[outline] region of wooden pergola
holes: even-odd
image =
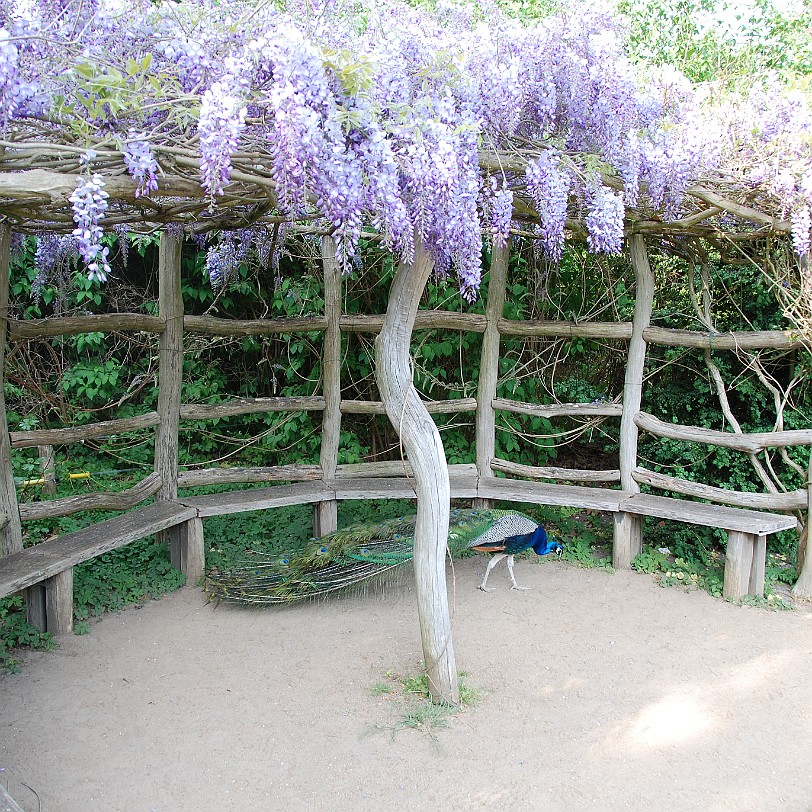
[[[73,225],[68,201],[80,175],[79,149],[56,144],[4,142],[0,165],[0,303],[0,370],[7,342],[90,332],[141,331],[160,335],[159,409],[136,417],[58,429],[8,432],[5,407],[0,412],[0,556],[0,595],[27,589],[29,618],[57,633],[71,628],[71,567],[76,563],[155,532],[168,534],[174,561],[193,581],[203,574],[203,519],[208,516],[292,504],[313,503],[315,535],[336,529],[338,500],[417,497],[418,511],[415,558],[421,637],[433,697],[455,703],[458,697],[444,565],[450,499],[505,500],[605,510],[615,517],[613,565],[626,568],[641,549],[644,515],[724,528],[728,533],[725,595],[732,598],[763,592],[766,535],[795,526],[803,514],[808,529],[812,510],[812,456],[806,487],[789,493],[744,493],[655,473],[638,464],[639,432],[728,448],[753,457],[766,448],[812,444],[812,429],[751,434],[734,425],[726,432],[664,422],[640,410],[647,346],[662,345],[720,351],[809,347],[809,336],[791,331],[723,333],[654,327],[650,322],[656,287],[646,248],[650,240],[681,252],[685,239],[745,248],[754,259],[768,237],[786,238],[790,223],[774,216],[768,200],[755,198],[750,189],[733,189],[728,178],[712,178],[688,191],[685,217],[669,223],[645,208],[627,212],[626,241],[636,280],[636,307],[632,323],[515,321],[503,318],[509,246],[493,249],[485,316],[418,309],[433,263],[418,241],[413,262],[398,265],[385,317],[344,315],[341,306],[342,277],[331,236],[321,237],[325,307],[321,317],[240,321],[184,314],[181,296],[181,241],[174,230],[162,232],[159,265],[159,308],[156,316],[122,313],[26,321],[8,319],[10,233],[69,232]],[[112,201],[105,224],[125,224],[140,232],[181,225],[187,232],[279,224],[274,182],[254,154],[235,154],[231,182],[213,214],[199,184],[197,155],[177,148],[155,149],[165,173],[158,196],[137,199],[116,150],[99,150],[98,160]],[[323,390],[317,397],[241,399],[215,404],[184,404],[180,397],[185,334],[260,335],[322,331]],[[535,404],[496,398],[502,336],[609,338],[629,342],[623,394],[610,403]],[[129,490],[18,504],[11,465],[11,449],[69,443],[145,428],[156,430],[154,471]],[[322,411],[320,465],[180,471],[178,464],[178,433],[181,422],[267,411]],[[530,467],[495,456],[495,416],[498,411],[547,417],[592,416],[620,421],[620,456],[617,470],[593,471]],[[483,335],[477,398],[424,402],[413,387],[410,357],[413,329],[473,331]],[[386,413],[401,438],[408,464],[337,465],[342,414]],[[343,400],[340,362],[342,333],[375,333],[379,402]],[[143,506],[92,528],[23,551],[22,522],[94,509],[125,510]],[[447,466],[440,436],[430,415],[453,412],[476,414],[476,466]],[[179,487],[251,482],[265,487],[207,497],[179,497]],[[537,214],[518,183],[514,214],[517,234],[529,235]],[[529,156],[480,154],[483,172],[498,166],[520,178]],[[812,566],[808,555],[794,592],[812,596]],[[585,224],[574,216],[567,223],[572,240],[585,236]],[[684,500],[641,493],[641,485],[691,497]],[[717,215],[727,213],[735,225],[724,231]]]

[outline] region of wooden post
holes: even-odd
[[[493,401],[496,396],[500,356],[500,336],[498,324],[504,310],[507,270],[510,248],[509,242],[501,248],[494,246],[492,251],[486,308],[486,326],[483,338],[477,396],[476,427],[476,456],[477,474],[480,479],[493,477],[494,473],[491,467],[491,463],[495,456],[495,411],[493,407]],[[488,508],[491,500],[477,498],[473,503],[475,508]]]
[[[177,569],[184,573],[187,577],[186,586],[193,586],[204,576],[205,568],[204,537],[202,518],[195,517],[169,530],[171,563]]]
[[[623,409],[620,430],[620,457],[621,487],[628,492],[639,492],[639,486],[632,476],[637,463],[638,428],[635,423],[635,416],[640,411],[646,352],[646,343],[642,333],[649,327],[653,306],[654,290],[654,278],[649,264],[645,242],[642,235],[632,235],[629,240],[630,255],[636,281],[636,300],[631,339],[629,345],[624,386]],[[618,568],[628,568],[634,558],[642,549],[642,517],[625,514],[615,516],[614,528],[613,567]]]
[[[46,625],[46,630],[53,635],[73,633],[73,568],[71,567],[45,581]]]
[[[4,396],[4,364],[8,327],[8,312],[10,273],[9,267],[11,234],[8,226],[3,223],[0,227],[0,513],[5,514],[8,520],[0,531],[0,557],[22,550],[23,546],[21,525],[13,476],[11,458],[11,450]]]
[[[431,698],[436,703],[459,704],[459,689],[452,640],[445,571],[450,505],[450,487],[447,463],[439,432],[413,384],[410,356],[411,337],[420,299],[433,265],[420,240],[416,238],[415,254],[412,264],[400,263],[393,281],[383,327],[375,343],[376,377],[380,393],[388,415],[401,440],[413,469],[417,498],[417,516],[414,547],[414,564],[419,620],[424,659]]]
[[[806,522],[804,530],[805,538],[805,547],[799,553],[799,563],[800,571],[799,576],[792,590],[793,596],[799,598],[812,598],[812,449],[810,455],[807,473],[807,509]]]
[[[728,541],[726,550],[724,576],[723,597],[727,599],[735,600],[748,593],[753,565],[755,537],[751,534],[738,531],[728,531]]]
[[[183,307],[181,281],[181,263],[182,241],[165,230],[161,235],[159,251],[159,315],[166,325],[159,338],[159,387],[158,406],[159,424],[156,430],[154,468],[161,477],[161,486],[156,495],[156,501],[172,500],[177,498],[179,425],[183,367]],[[156,533],[156,542],[168,545],[172,564],[182,569],[189,559],[188,538],[182,535],[180,526]],[[202,574],[194,578],[187,577],[187,585],[192,585]]]
[[[341,305],[341,272],[337,262],[335,242],[331,237],[325,235],[322,239],[322,256],[324,276],[325,317],[327,322],[322,353],[322,376],[325,405],[322,424],[320,463],[323,480],[329,480],[335,477],[338,460],[341,418],[341,336],[340,327]],[[314,535],[319,537],[335,531],[337,527],[337,501],[331,500],[314,504]]]
[[[44,481],[43,488],[43,492],[50,497],[56,496],[55,461],[54,447],[50,445],[38,445],[37,450]]]
[[[177,495],[178,461],[178,437],[183,365],[183,305],[181,289],[181,259],[182,241],[164,231],[161,236],[159,255],[159,314],[166,326],[159,339],[159,384],[158,413],[160,422],[156,431],[155,471],[161,475],[162,485],[156,496],[156,500],[174,500]]]

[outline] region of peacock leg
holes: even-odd
[[[506,557],[506,553],[501,553],[493,555],[489,562],[482,582],[478,588],[485,592],[495,591],[495,588],[487,588],[486,585],[489,574],[496,564],[501,560]]]
[[[518,585],[515,578],[514,571],[514,556],[510,554],[507,558],[507,565],[512,583],[511,589],[526,591],[531,589],[531,587],[523,587]]]

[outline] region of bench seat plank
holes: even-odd
[[[282,485],[194,497],[179,497],[178,503],[194,509],[201,518],[294,505],[313,503],[335,499],[335,491],[322,481],[308,481],[287,485]]]
[[[176,503],[161,501],[95,524],[87,528],[63,535],[28,548],[0,559],[0,597],[14,593],[52,577],[79,563],[176,525],[193,518],[197,515],[194,509]]]
[[[647,494],[633,494],[620,501],[619,510],[636,514],[666,519],[758,535],[796,528],[798,520],[793,516],[761,512],[682,500]]]

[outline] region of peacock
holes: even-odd
[[[353,588],[405,565],[412,560],[416,515],[410,515],[373,524],[356,524],[309,542],[300,553],[262,560],[253,559],[227,570],[210,572],[205,587],[213,599],[256,604],[290,603]],[[564,547],[558,542],[549,539],[543,527],[524,514],[512,511],[491,509],[459,509],[451,511],[448,540],[449,554],[456,556],[470,550],[491,554],[480,588],[484,592],[494,591],[487,586],[488,577],[496,564],[505,557],[513,589],[528,589],[517,585],[514,573],[514,555],[530,549],[540,556],[553,552],[561,556]]]

